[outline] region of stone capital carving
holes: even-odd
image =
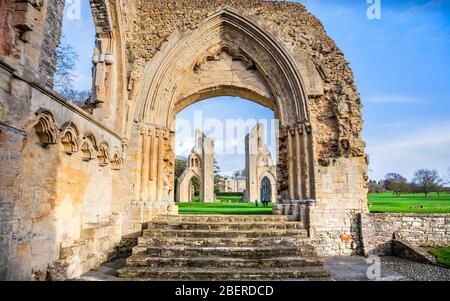
[[[56,144],[58,139],[59,133],[58,129],[57,129],[55,121],[51,112],[47,110],[40,110],[36,113],[36,117],[32,120],[31,124],[31,128],[33,128],[38,136],[41,143],[44,144]]]
[[[79,151],[80,144],[79,143],[79,132],[76,126],[76,125],[71,122],[67,122],[63,127],[60,134],[60,140],[63,146],[65,153],[70,155]]]

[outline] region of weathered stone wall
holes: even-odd
[[[373,254],[380,255],[387,255],[391,254],[391,242],[393,238],[398,238],[406,241],[416,246],[429,247],[446,247],[450,246],[450,214],[393,214],[371,213],[366,213],[361,216],[362,238],[362,242],[365,256]]]
[[[114,183],[120,183],[120,172],[124,159],[122,140],[115,134],[96,122],[85,112],[49,91],[12,74],[13,71],[2,65],[0,69],[1,85],[0,155],[1,176],[0,181],[0,279],[42,279],[46,277],[55,277],[53,263],[63,267],[67,277],[79,275],[105,260],[115,244],[119,243],[121,236],[131,232],[122,231],[123,203],[126,193]]]
[[[47,10],[44,27],[42,47],[40,54],[39,67],[36,76],[37,80],[47,87],[52,88],[53,86],[53,77],[56,70],[57,59],[56,50],[60,43],[62,29],[62,25],[65,1],[57,0],[48,0]]]
[[[63,1],[1,1],[1,17],[0,98],[0,279],[61,279],[77,275],[103,261],[121,237],[139,234],[144,224],[160,214],[176,213],[173,203],[174,136],[173,123],[179,110],[201,99],[225,94],[244,97],[273,109],[283,122],[277,173],[279,198],[285,201],[313,199],[305,209],[310,235],[322,254],[349,254],[358,248],[360,235],[355,224],[360,213],[366,212],[366,164],[363,143],[360,136],[362,124],[361,105],[351,71],[341,52],[327,36],[322,25],[299,3],[229,0],[204,1],[196,0],[163,0],[91,1],[97,35],[94,75],[94,112],[91,116],[48,90],[54,69],[54,48],[58,42]],[[209,23],[201,23],[210,15]]]
[[[2,187],[0,194],[0,279],[6,279],[8,274],[8,255],[10,251],[10,247],[13,243],[12,241],[13,234],[12,230],[13,224],[13,215],[15,203],[15,199],[14,194],[10,193],[7,188],[11,186],[19,172],[21,157],[22,140],[26,135],[23,131],[6,126],[2,122],[0,125],[0,161],[1,167],[0,187]]]
[[[315,161],[316,199],[315,205],[310,207],[310,214],[309,221],[310,235],[314,239],[320,253],[326,255],[340,254],[345,255],[359,253],[361,249],[360,234],[360,225],[359,214],[368,212],[367,203],[367,195],[366,162],[364,157],[354,157],[350,158],[341,158],[332,160],[329,166],[322,166],[319,162]]]
[[[280,154],[278,171],[280,199],[285,200],[294,200],[298,198],[316,199],[315,206],[310,207],[310,232],[322,254],[346,254],[355,253],[360,248],[358,225],[358,214],[367,211],[366,198],[367,163],[364,152],[364,144],[360,136],[362,126],[361,107],[360,99],[354,84],[352,73],[342,53],[328,37],[320,22],[305,10],[301,4],[263,1],[155,1],[140,3],[140,9],[146,16],[138,21],[131,37],[129,52],[133,54],[133,76],[138,78],[144,67],[146,61],[151,60],[165,40],[176,30],[183,32],[196,29],[207,16],[215,11],[228,6],[255,20],[260,25],[277,37],[296,59],[306,80],[310,123],[297,125],[293,124],[287,125],[280,138]],[[295,159],[309,155],[314,159],[305,163]],[[152,28],[153,35],[142,33],[139,28]],[[316,79],[315,71],[321,77]]]
[[[138,14],[133,28],[128,28],[126,33],[128,57],[131,68],[131,94],[136,94],[136,113],[131,118],[170,125],[177,111],[201,99],[223,94],[244,97],[273,109],[277,117],[281,119],[281,128],[279,140],[279,155],[277,164],[278,196],[280,201],[316,200],[310,208],[309,230],[322,254],[354,254],[360,249],[359,214],[367,211],[367,159],[364,152],[365,145],[360,136],[362,127],[361,104],[350,68],[342,53],[328,36],[320,22],[308,12],[302,4],[285,2],[224,0],[216,1],[140,1],[136,3]],[[236,22],[232,13],[225,13],[224,19],[230,18],[216,37],[213,32],[217,27],[211,27],[203,39],[197,37],[198,32],[205,30],[205,23],[226,7],[236,11],[276,38],[295,60],[303,78],[302,87],[305,91],[307,111],[305,116],[292,117],[296,104],[277,101],[286,95],[286,80],[283,89],[276,90],[278,73],[267,74],[270,68],[276,69],[283,58],[277,56],[274,63],[269,57],[262,64],[257,60],[266,54],[256,46],[250,49],[245,47],[249,42],[241,31],[227,24]],[[148,83],[156,78],[160,86],[147,88]],[[148,103],[143,110],[139,105],[143,98]],[[158,70],[168,70],[165,79]],[[171,62],[163,66],[165,57]],[[175,103],[174,110],[166,104]],[[180,45],[192,45],[183,50]],[[169,122],[165,121],[168,110]],[[171,51],[178,55],[171,57]],[[245,24],[240,24],[246,31]],[[228,72],[234,76],[227,77]]]
[[[128,47],[128,52],[132,58],[132,76],[138,78],[142,72],[146,64],[158,51],[169,35],[176,31],[182,32],[195,29],[208,15],[225,7],[231,7],[255,19],[258,23],[280,39],[283,43],[295,56],[300,58],[299,53],[306,53],[322,76],[325,95],[314,99],[309,102],[310,115],[315,133],[316,146],[315,150],[319,158],[333,158],[339,155],[350,155],[364,156],[364,145],[360,135],[362,127],[361,104],[358,93],[354,85],[353,75],[342,53],[327,35],[321,23],[306,10],[302,4],[298,3],[255,0],[246,1],[234,0],[203,1],[197,0],[185,1],[163,0],[141,1],[136,4],[139,15],[132,31],[127,31]],[[306,69],[306,64],[301,64]]]
[[[1,42],[3,50],[1,56],[2,61],[14,66],[16,73],[28,80],[42,79],[42,83],[51,85],[51,80],[53,76],[54,68],[56,61],[56,53],[54,47],[59,44],[60,32],[64,3],[64,1],[47,0],[39,1],[32,0],[22,1],[6,1],[2,1],[2,5],[6,6],[5,19],[1,18],[2,22],[8,22],[0,25],[2,36]],[[47,56],[42,55],[44,51]]]
[[[12,20],[14,9],[14,1],[10,0],[4,0],[0,2],[0,56],[5,56],[10,54],[12,50],[13,41]]]

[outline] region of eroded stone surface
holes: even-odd
[[[287,221],[287,217],[283,216],[274,217],[268,216],[223,216],[161,216],[144,231],[144,236],[140,238],[138,246],[133,248],[133,255],[127,259],[126,267],[118,270],[119,277],[130,278],[199,280],[239,280],[248,279],[257,280],[282,279],[326,278],[330,275],[323,267],[323,260],[318,257],[307,236],[302,223]],[[234,233],[236,237],[229,239],[228,233]],[[284,233],[279,230],[290,230],[289,234]],[[180,239],[179,235],[190,237]],[[171,235],[167,235],[167,231],[172,231]],[[251,238],[257,235],[257,239]]]
[[[352,254],[361,248],[359,214],[367,211],[366,199],[367,163],[361,133],[362,124],[361,105],[351,71],[342,53],[327,36],[322,25],[299,3],[261,1],[219,0],[211,1],[189,0],[184,1],[164,0],[91,1],[97,35],[93,60],[93,113],[89,114],[50,91],[55,59],[54,47],[58,44],[62,1],[5,1],[1,2],[0,29],[0,170],[0,278],[5,279],[33,279],[75,277],[106,260],[122,238],[138,237],[145,224],[160,215],[177,213],[174,204],[174,123],[177,112],[189,105],[212,96],[224,95],[239,96],[271,108],[280,120],[279,155],[277,163],[277,197],[280,202],[312,201],[304,211],[303,224],[308,230],[312,243],[321,254]]]

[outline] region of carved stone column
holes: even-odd
[[[97,36],[96,45],[92,60],[94,66],[93,73],[93,85],[91,101],[93,102],[98,110],[94,111],[100,118],[107,118],[111,116],[111,104],[108,100],[108,88],[110,88],[112,83],[111,79],[112,71],[112,66],[115,60],[111,47],[111,39],[109,34],[105,34]]]
[[[279,158],[277,167],[278,189],[278,195],[280,200],[305,200],[314,198],[314,186],[312,150],[311,128],[309,123],[300,123],[285,127],[280,128],[279,143]]]
[[[142,151],[141,158],[141,198],[145,201],[173,201],[174,153],[173,149],[174,137],[174,133],[168,129],[154,126],[148,126],[146,125],[141,127],[142,143],[141,147]]]

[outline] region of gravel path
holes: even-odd
[[[411,279],[419,281],[450,281],[450,269],[444,267],[426,264],[419,263],[398,257],[388,256],[381,257],[382,266],[385,268],[403,275]]]

